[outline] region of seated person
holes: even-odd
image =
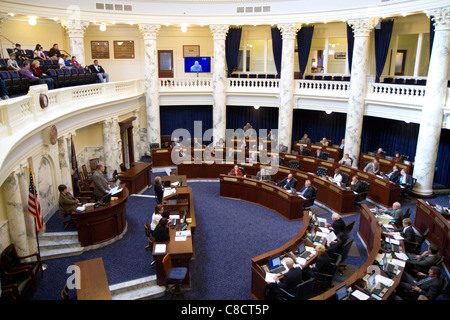
[[[31,70],[30,69],[30,62],[27,60],[24,61],[24,66],[22,70],[20,72],[21,77],[26,78],[30,79],[29,80],[30,85],[44,84],[45,83],[44,80],[40,79],[32,74]]]
[[[314,264],[310,264],[309,266],[311,274],[311,277],[314,277],[316,272],[317,273],[330,274],[332,271],[333,267],[331,263],[330,259],[326,251],[326,247],[323,245],[317,245],[315,248],[316,252],[318,256]],[[307,270],[306,267],[305,270]]]
[[[174,137],[172,142],[171,145],[172,148],[178,147],[182,147],[181,146],[180,142],[179,142],[177,137]]]
[[[399,168],[397,165],[394,165],[392,169],[387,173],[385,175],[383,172],[379,172],[387,178],[392,182],[397,184],[400,177],[400,173]]]
[[[257,172],[257,176],[256,174],[257,180],[264,181],[269,181],[271,180],[271,176],[268,174],[267,174],[265,169],[263,168],[261,168],[261,170]]]
[[[287,177],[280,181],[281,182],[276,183],[276,185],[288,190],[295,189],[297,182],[297,180],[292,176],[294,175],[290,173]]]
[[[335,170],[335,172],[333,177],[328,177],[330,181],[338,185],[339,186],[341,186],[342,181],[342,177],[341,172],[337,167]]]
[[[298,141],[301,143],[311,143],[311,139],[309,138],[307,133],[305,133],[301,139]]]
[[[439,260],[440,260],[441,256],[440,256],[438,247],[434,244],[430,244],[427,250],[423,252],[423,253],[419,255],[407,254],[409,258],[406,262],[405,269],[407,272],[415,276],[419,273],[423,275],[427,274],[430,267],[436,265]]]
[[[37,60],[33,60],[31,70],[33,74],[33,75],[43,80],[47,85],[49,90],[55,89],[54,88],[54,82],[53,78],[49,77],[46,73],[43,73],[40,67],[40,63],[39,60],[35,59]]]
[[[10,55],[10,59],[8,59],[7,63],[7,67],[20,72],[21,68],[18,64],[17,60],[16,59],[16,55],[15,53],[11,53]]]
[[[194,137],[192,145],[193,148],[202,148],[202,144],[199,141],[197,137]]]
[[[417,300],[420,295],[424,295],[427,299],[432,300],[436,299],[439,294],[442,287],[441,270],[438,266],[431,266],[428,272],[428,276],[420,280],[416,280],[412,275],[407,272],[403,272],[401,281],[398,286],[397,294],[403,298],[408,299]]]
[[[353,175],[352,178],[351,182],[350,187],[347,187],[347,189],[357,193],[360,193],[364,191],[364,187],[359,178],[357,175]]]
[[[305,198],[309,199],[313,197],[314,195],[314,190],[312,186],[311,185],[311,181],[306,179],[304,187],[302,187],[302,189],[297,193]]]
[[[327,139],[325,138],[327,137],[323,137],[321,141],[319,141],[319,145],[320,144],[324,146],[328,146],[329,143]]]
[[[365,166],[363,170],[364,172],[369,173],[375,174],[375,175],[379,173],[379,163],[377,159],[375,158]]]
[[[341,253],[344,245],[347,240],[345,233],[341,232],[340,232],[336,234],[336,237],[337,239],[326,244],[326,250],[327,254],[336,254],[336,255]]]
[[[210,158],[214,158],[216,157],[216,153],[214,147],[210,148],[212,147],[208,147],[207,157]]]
[[[242,137],[241,143],[239,144],[239,148],[244,149],[248,147],[246,142],[244,137],[243,139]]]
[[[346,153],[346,155],[345,153],[343,157],[339,162],[339,164],[344,165],[350,167],[351,167],[352,163],[352,159],[350,158],[348,153]]]
[[[62,69],[66,68],[66,66],[65,62],[66,56],[65,54],[61,54],[59,58],[58,59],[58,65],[60,69]]]
[[[61,55],[60,51],[58,47],[58,44],[55,43],[52,48],[51,47],[48,54],[49,58],[49,59],[53,60],[57,60],[59,59]]]
[[[232,147],[229,147],[227,152],[226,155],[226,159],[229,160],[234,160],[236,159],[236,155]]]
[[[183,159],[184,160],[189,160],[192,158],[182,149],[184,148],[180,148],[179,151],[179,158]]]
[[[284,273],[282,277],[275,277],[274,279],[279,287],[290,294],[295,296],[296,286],[302,282],[302,269],[298,267],[294,267],[294,260],[288,256],[284,261],[289,272]]]
[[[258,150],[261,151],[265,150],[267,149],[265,145],[263,140],[261,138],[259,141]]]
[[[100,83],[103,83],[104,81],[109,82],[109,75],[103,68],[103,67],[98,64],[98,60],[94,60],[94,63],[88,67],[90,69],[92,73],[96,73]]]
[[[403,160],[403,157],[401,156],[399,151],[397,151],[396,150],[395,155],[393,160],[396,162],[401,162],[402,164]]]
[[[286,145],[285,147],[282,141],[279,145],[279,150],[278,148],[279,152],[287,153],[286,152],[288,151],[288,147]]]
[[[75,67],[80,67],[80,64],[77,60],[76,56],[72,56],[72,58],[70,62],[71,65]]]
[[[411,228],[412,222],[413,221],[409,218],[406,218],[402,220],[402,227],[398,229],[394,230],[397,232],[400,232],[400,234],[404,239],[404,241],[411,242],[416,242],[416,236],[414,231],[412,227]]]
[[[411,175],[408,175],[406,171],[406,169],[401,169],[400,174],[399,180],[399,184],[404,187],[408,187],[412,185],[412,179]]]
[[[164,208],[162,204],[157,204],[153,213],[151,217],[151,233],[153,233],[156,227],[163,216],[162,215],[164,211]]]
[[[217,143],[216,142],[216,147],[219,148],[223,148],[225,147],[225,143],[223,139],[221,137]]]
[[[383,157],[384,152],[382,148],[379,148],[376,153],[376,156],[379,157]]]
[[[243,173],[242,173],[241,169],[239,169],[238,165],[235,165],[233,169],[230,172],[230,174],[235,174],[236,176],[243,177]]]
[[[392,208],[388,209],[389,210],[380,209],[380,212],[383,213],[390,215],[395,220],[395,224],[398,228],[399,227],[402,225],[403,217],[403,212],[401,208],[401,204],[399,202],[395,202],[392,204]]]
[[[315,154],[314,157],[315,158],[326,160],[327,160],[327,158],[325,154],[323,154],[321,149],[319,149],[321,148],[317,149]]]
[[[4,80],[0,79],[0,100],[5,100],[9,99],[8,93],[9,95],[9,93],[5,83]]]
[[[344,149],[345,145],[345,139],[343,139],[342,138],[341,143],[339,148],[342,150]]]
[[[251,152],[250,151],[249,156],[246,160],[250,162],[255,162],[253,163],[259,162],[258,156],[257,152]]]
[[[16,43],[15,47],[13,51],[13,52],[16,56],[16,60],[19,66],[22,68],[23,64],[24,61],[28,59],[22,55],[22,53],[21,44]]]
[[[301,145],[299,146],[298,155],[300,155],[309,156],[310,154],[310,150],[303,147],[305,146]]]
[[[274,165],[283,165],[284,159],[275,154],[273,154],[271,158],[271,164]]]
[[[153,236],[155,240],[155,242],[163,242],[168,241],[170,240],[169,229],[170,224],[169,223],[169,219],[162,217],[159,221],[153,232]]]
[[[346,225],[341,216],[337,213],[333,213],[331,217],[331,218],[333,222],[332,224],[327,223],[327,228],[331,230],[337,235],[337,234],[342,232],[343,234],[345,231]]]
[[[64,217],[71,215],[72,213],[77,207],[82,205],[81,202],[68,192],[67,186],[63,184],[62,184],[58,186],[58,191],[60,192],[59,199],[59,205],[61,208],[63,212]]]
[[[40,44],[36,44],[36,46],[34,52],[34,58],[43,59],[41,60],[46,60],[47,58],[44,52],[43,48]]]

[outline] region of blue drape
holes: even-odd
[[[232,74],[236,65],[238,56],[241,38],[242,28],[240,27],[232,27],[234,28],[229,28],[225,42],[225,49],[226,57],[228,72],[228,77]]]
[[[383,21],[380,23],[381,27],[379,29],[375,28],[375,47],[376,69],[376,77],[375,82],[379,83],[381,75],[383,71],[388,53],[389,46],[393,28],[394,20],[390,20],[388,21]]]
[[[435,182],[443,185],[450,188],[450,129],[441,129],[440,141],[438,151],[436,162],[436,171],[434,179]]]
[[[272,45],[274,60],[278,76],[281,72],[281,67],[282,47],[282,40],[281,31],[277,28],[279,27],[272,27],[271,29]]]
[[[202,137],[205,131],[213,127],[212,114],[212,106],[194,106],[191,105],[187,106],[160,106],[160,115],[161,135],[172,135],[173,131],[180,128],[188,130],[191,136],[194,137],[194,121],[202,121]]]
[[[430,18],[430,48],[429,47],[430,59],[431,57],[432,48],[433,44],[435,31],[435,27],[433,19]]]
[[[354,43],[354,39],[353,28],[349,25],[347,23],[347,52],[349,71],[351,75],[352,60]]]
[[[270,130],[278,128],[278,123],[279,109],[275,107],[261,107],[255,110],[253,106],[227,106],[226,117],[226,123],[227,129],[242,129],[249,122],[259,135],[259,129],[266,129],[268,134]]]
[[[297,33],[298,56],[299,61],[300,75],[301,80],[305,72],[310,52],[311,44],[312,39],[314,30],[314,26],[307,26],[301,28]]]

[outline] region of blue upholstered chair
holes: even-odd
[[[174,284],[175,286],[170,299],[171,299],[175,296],[180,296],[185,299],[181,286],[186,277],[188,270],[186,267],[173,267],[171,259],[169,254],[166,254],[162,261],[163,266],[166,277],[166,289],[170,284]]]

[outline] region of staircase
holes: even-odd
[[[158,286],[156,283],[156,275],[150,276],[121,283],[109,286],[113,300],[142,300],[155,299],[164,296],[165,292],[165,287]]]

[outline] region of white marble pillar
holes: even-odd
[[[24,212],[23,209],[20,186],[17,173],[19,172],[13,171],[4,182],[3,187],[6,204],[6,211],[8,219],[10,238],[15,245],[17,251],[20,256],[29,255],[29,249],[27,235],[27,231]]]
[[[227,25],[213,25],[215,24],[209,26],[213,36],[214,45],[213,68],[213,140],[214,146],[221,138],[225,140],[226,124],[226,72],[225,41],[229,26]]]
[[[289,151],[291,150],[294,98],[294,64],[295,44],[296,34],[298,30],[298,26],[295,23],[277,24],[281,32],[283,41],[282,42],[282,56],[281,61],[280,84],[279,82],[280,90],[279,119],[278,120],[278,143],[282,143],[287,146]],[[266,128],[269,130],[272,128]]]
[[[67,140],[71,137],[64,136],[58,139],[59,160],[60,172],[61,175],[60,178],[61,183],[66,185],[69,191],[73,194],[71,178],[72,174],[71,165],[71,153],[68,144]]]
[[[89,21],[84,21],[77,19],[68,19],[61,21],[61,24],[65,29],[69,37],[71,54],[73,56],[75,56],[80,65],[84,67],[86,64],[84,44],[84,33],[86,29],[89,25]]]
[[[348,153],[355,161],[353,161],[353,167],[357,167],[360,151],[362,127],[365,105],[366,81],[369,65],[369,43],[370,32],[378,22],[378,18],[364,18],[366,19],[349,20],[348,23],[353,28],[354,36],[354,43],[351,73],[351,78],[349,94],[346,123],[345,138],[345,144],[344,153]]]
[[[103,136],[104,161],[104,166],[106,167],[107,171],[107,178],[111,178],[112,176],[113,168],[113,159],[115,155],[112,151],[112,149],[113,139],[111,130],[112,122],[110,119],[102,122]]]
[[[421,32],[418,36],[418,40],[417,44],[415,61],[413,77],[417,77],[419,76],[419,72],[421,56],[423,42],[423,38],[424,34],[422,33]]]
[[[425,97],[423,105],[416,152],[413,176],[417,179],[413,192],[414,194],[426,197],[433,194],[432,186],[443,118],[443,106],[444,108],[447,92],[447,79],[449,71],[450,57],[450,7],[446,7],[427,11],[427,15],[432,17],[435,27],[435,33],[428,72]]]
[[[154,143],[161,145],[160,120],[159,92],[158,73],[158,68],[157,45],[156,41],[158,32],[160,28],[160,25],[150,24],[140,24],[139,28],[143,36],[145,49],[144,66],[145,70],[144,71],[146,82],[146,102],[147,124],[147,136],[149,144]]]
[[[133,111],[133,117],[135,117],[133,128],[134,155],[134,159],[137,161],[141,160],[140,159],[144,154],[142,149],[140,133],[140,114],[139,109]]]
[[[120,171],[120,164],[122,161],[122,144],[119,135],[120,130],[119,127],[119,123],[118,125],[119,120],[116,116],[112,119],[111,126],[111,150],[110,154],[112,155],[111,164],[111,170],[108,170],[108,178],[110,174],[112,178],[112,176],[113,170],[118,170],[119,173]]]

